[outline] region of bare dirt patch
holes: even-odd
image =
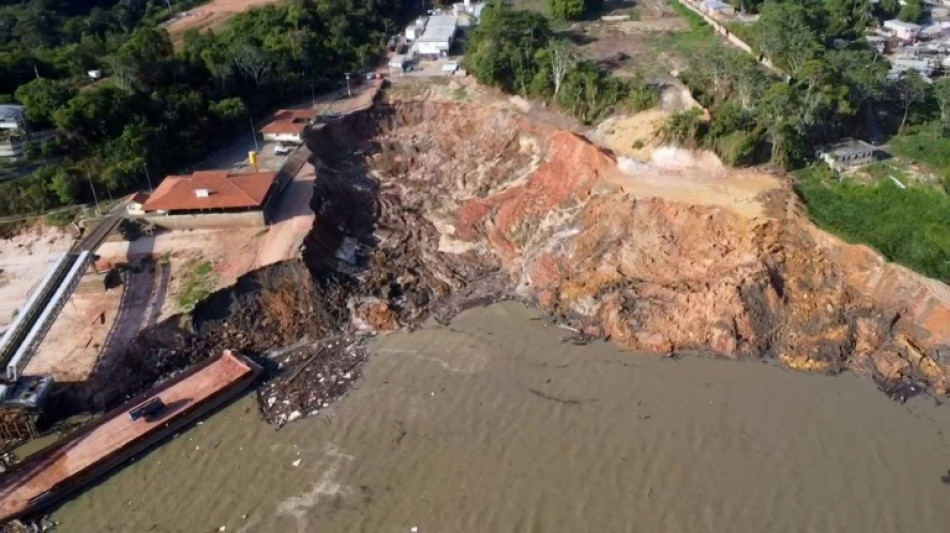
[[[38,224],[10,238],[0,240],[0,331],[4,330],[14,318],[16,312],[27,300],[48,269],[59,256],[68,250],[74,239],[69,231]]]
[[[178,14],[164,24],[165,29],[169,32],[173,42],[177,43],[181,41],[185,32],[192,29],[200,31],[210,29],[216,29],[222,27],[234,14],[258,7],[275,3],[281,0],[212,0],[211,2]]]
[[[655,81],[669,80],[671,71],[682,65],[682,59],[667,47],[657,47],[658,40],[672,33],[689,30],[688,23],[662,0],[644,0],[636,2],[624,2],[607,15],[629,15],[632,20],[606,21],[599,19],[572,25],[567,33],[577,46],[581,55],[595,61],[619,75],[642,73],[649,79]]]

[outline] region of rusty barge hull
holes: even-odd
[[[0,523],[36,514],[58,503],[94,481],[110,473],[127,461],[146,451],[169,436],[230,400],[249,386],[261,372],[261,368],[246,357],[225,351],[123,404],[68,438],[40,452],[19,465],[0,480]],[[153,419],[141,418],[132,421],[128,411],[155,398],[160,398],[166,407]]]

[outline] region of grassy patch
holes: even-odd
[[[868,179],[866,181],[874,183],[893,178],[906,185],[912,184],[919,181],[919,176],[906,166],[896,159],[886,160],[869,164],[858,170],[859,175]]]
[[[196,259],[189,259],[182,267],[182,284],[178,299],[178,303],[183,312],[189,312],[194,309],[196,304],[210,295],[213,291],[217,277],[213,270],[213,264],[208,261],[200,261]]]
[[[69,208],[67,209],[62,209],[48,213],[44,217],[44,221],[47,225],[55,227],[64,227],[74,221],[79,212],[79,208]]]
[[[452,98],[455,100],[460,100],[464,99],[467,95],[467,90],[463,87],[458,87],[452,91]]]
[[[722,46],[722,43],[718,40],[712,27],[707,24],[703,18],[680,3],[676,0],[669,0],[669,4],[672,10],[686,20],[689,25],[690,30],[675,32],[659,40],[662,47],[672,47],[685,55],[698,49],[714,46]]]
[[[890,148],[893,154],[912,163],[919,163],[940,178],[946,191],[950,194],[950,138],[941,135],[936,124],[929,124],[915,128],[908,128],[908,132],[894,137],[891,141]]]
[[[950,282],[950,196],[931,187],[909,186],[903,190],[887,179],[872,185],[863,185],[849,180],[835,181],[826,167],[812,166],[798,173],[796,187],[808,206],[809,215],[818,225],[850,242],[866,244],[875,248],[888,259],[945,282]]]

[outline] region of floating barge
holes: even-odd
[[[220,355],[198,364],[179,375],[132,399],[61,441],[31,457],[0,478],[0,523],[40,512],[141,453],[176,431],[231,399],[248,387],[261,371],[260,367],[244,356],[225,351]]]

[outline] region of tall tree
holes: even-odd
[[[926,17],[926,11],[924,5],[923,0],[906,0],[906,2],[900,10],[898,16],[899,19],[906,22],[920,22]]]
[[[549,0],[550,11],[553,17],[564,20],[576,20],[584,14],[586,8],[584,0]]]
[[[803,63],[818,56],[824,49],[820,37],[813,27],[805,7],[799,4],[782,2],[765,4],[760,18],[753,28],[755,37],[754,41],[765,55],[794,78]]]
[[[15,93],[16,99],[25,106],[27,118],[40,127],[53,125],[53,114],[56,110],[61,108],[75,95],[75,91],[63,83],[44,78],[39,78],[20,86]]]
[[[781,82],[772,84],[764,93],[758,111],[759,121],[768,131],[771,142],[771,162],[785,169],[791,168],[796,161],[801,156],[802,134],[802,118],[800,113],[803,108],[797,93],[791,85]]]
[[[903,130],[912,107],[926,99],[932,89],[925,79],[915,70],[912,69],[904,72],[896,82],[895,87],[899,99],[903,106],[903,115],[898,131]]]
[[[575,67],[576,59],[574,55],[572,46],[566,39],[553,39],[549,45],[547,50],[550,63],[551,80],[554,87],[554,94],[556,97],[567,74]]]
[[[940,110],[940,122],[942,131],[945,135],[950,134],[950,78],[941,78],[933,84],[934,94]]]

